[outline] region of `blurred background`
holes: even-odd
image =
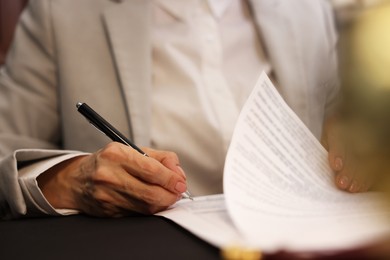
[[[342,120],[344,134],[341,138],[346,142],[348,159],[353,160],[357,173],[369,182],[373,182],[376,189],[384,189],[388,194],[388,200],[390,206],[390,92],[390,0],[374,0],[356,1],[338,0],[332,1],[335,9],[339,30],[339,58],[341,90],[339,109],[339,115]]]

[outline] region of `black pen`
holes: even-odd
[[[126,145],[131,147],[143,155],[149,157],[149,156],[131,141],[122,134],[114,127],[101,116],[85,103],[78,102],[76,105],[78,112],[80,112],[93,126],[106,135],[112,140]],[[193,200],[191,195],[187,190],[183,195],[183,197]]]
[[[145,156],[149,156],[132,142],[122,134],[109,123],[89,106],[85,103],[78,102],[76,106],[78,111],[79,112],[96,128],[100,131],[106,135],[113,141],[115,141],[126,145],[131,147],[136,150],[140,153]]]

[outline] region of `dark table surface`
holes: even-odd
[[[141,217],[130,217],[115,219],[108,219],[83,216],[71,216],[67,217],[57,217],[13,220],[9,221],[0,221],[0,260],[14,259],[128,259],[220,259],[218,249],[206,243],[169,220],[157,216]]]
[[[95,260],[106,259],[114,260],[129,259],[166,259],[173,260],[178,259],[189,260],[194,259],[209,260],[221,259],[219,250],[198,238],[186,230],[169,220],[161,217],[153,216],[143,216],[120,218],[116,219],[91,217],[80,215],[65,217],[57,217],[35,218],[6,221],[0,221],[0,260],[37,259],[41,260],[48,259],[91,259]],[[263,255],[262,260],[306,260],[310,259],[325,260],[364,259],[364,260],[379,259],[390,260],[390,240],[384,244],[385,252],[373,255],[370,247],[331,253],[319,254],[291,254],[281,251],[276,253]]]

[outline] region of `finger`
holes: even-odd
[[[363,175],[360,167],[358,167],[359,162],[349,153],[347,152],[345,163],[345,165],[341,171],[337,173],[336,181],[340,189],[353,193],[362,192],[368,189],[368,179],[365,178],[365,175]]]
[[[340,120],[338,115],[336,113],[335,115],[329,116],[325,121],[323,127],[323,132],[321,136],[321,144],[326,148],[324,149],[329,150],[329,139],[333,137],[334,139],[334,135],[338,132],[338,128],[340,127]]]
[[[328,138],[327,144],[328,142],[328,156],[329,164],[333,171],[337,173],[343,170],[343,169],[345,165],[345,146],[343,141],[341,137],[341,133],[339,127],[335,126],[329,131],[327,138]]]
[[[111,165],[102,165],[95,173],[93,178],[94,188],[99,187],[100,189],[94,194],[103,195],[98,192],[104,189],[112,190],[111,195],[114,200],[123,203],[118,206],[124,206],[130,198],[135,198],[139,200],[144,201],[149,204],[163,206],[168,206],[175,202],[179,194],[170,191],[158,185],[143,181],[141,178],[137,177],[141,173],[131,174],[125,169],[121,167],[114,167]],[[114,192],[116,192],[122,195],[125,194],[126,196],[123,201],[119,199]],[[177,177],[176,174],[170,171],[170,175]],[[99,198],[102,200],[106,200],[112,202],[105,197]],[[132,207],[130,205],[126,207]]]
[[[145,184],[124,172],[121,175],[116,172],[112,180],[96,181],[88,185],[84,191],[84,196],[82,196],[83,212],[96,216],[105,216],[118,217],[122,215],[127,215],[132,212],[135,212],[145,214],[152,214],[158,211],[166,208],[174,203],[178,200],[178,195],[168,192],[164,189],[158,186],[154,186]]]
[[[356,192],[360,187],[361,186],[358,178],[357,172],[356,161],[354,161],[350,154],[344,150],[343,152],[344,154],[342,160],[342,166],[338,171],[334,171],[337,173],[336,180],[336,184],[340,189],[351,192]],[[337,157],[336,159],[336,165],[337,163]]]
[[[135,212],[143,214],[153,214],[159,211],[165,210],[170,206],[179,200],[179,197],[175,194],[163,194],[167,191],[164,190],[159,192],[153,191],[150,188],[146,190],[144,189],[139,193],[134,194],[138,196],[128,196],[128,193],[123,193],[123,197],[128,198],[126,202],[121,205],[122,210],[123,208],[127,212]],[[162,187],[155,186],[157,189]]]
[[[123,168],[131,175],[132,175],[147,183],[152,184],[158,185],[173,193],[180,194],[186,191],[187,188],[185,178],[173,171],[168,168],[155,159],[150,157],[146,157],[141,155],[133,152],[128,155],[128,160],[122,163]]]
[[[358,167],[362,161],[351,152],[351,147],[347,147],[347,138],[344,134],[345,130],[337,117],[333,117],[327,121],[324,129],[324,133],[322,137],[322,143],[329,153],[328,154],[329,165],[335,174],[335,181],[336,185],[339,189],[354,193],[368,190],[373,185],[367,176],[362,174],[363,170],[362,167]]]
[[[351,186],[352,180],[346,175],[342,173],[338,173],[335,178],[335,182],[337,187],[342,190],[346,190]]]
[[[372,175],[367,174],[367,168],[363,166],[361,167],[357,167],[358,162],[354,161],[355,168],[354,173],[351,185],[348,189],[348,191],[354,193],[359,192],[363,192],[367,191],[373,186],[374,180],[372,176]]]
[[[80,211],[86,214],[101,217],[115,217],[121,215],[121,208],[117,206],[118,199],[114,199],[113,197],[108,194],[110,190],[101,188],[91,184],[83,191],[83,195],[78,197],[78,203]]]
[[[357,169],[356,165],[356,161],[351,158],[351,156],[348,157],[352,159],[349,159],[348,162],[348,173],[347,171],[343,171],[346,172],[343,174],[348,175],[351,181],[350,180],[350,185],[347,189],[348,192],[355,193],[359,192],[362,188],[362,176],[359,175]]]
[[[348,187],[348,191],[352,193],[356,193],[360,191],[362,188],[362,186],[360,180],[359,182],[356,178],[352,180],[350,187]]]
[[[164,165],[164,166],[173,171],[183,176],[184,179],[186,179],[186,175],[184,171],[180,165],[179,159],[176,153],[172,152],[164,151],[158,151],[153,149],[147,148],[143,148],[149,155],[149,156],[154,158]]]
[[[127,174],[123,176],[122,180],[120,182],[121,187],[120,190],[120,194],[124,197],[125,201],[133,201],[133,199],[142,202],[145,206],[150,207],[150,206],[167,207],[171,205],[177,201],[180,195],[176,193],[171,192],[160,186],[146,183],[139,179]],[[127,206],[125,202],[121,206],[128,209],[131,204]]]
[[[342,171],[338,172],[336,176],[336,183],[337,187],[341,189],[352,193],[363,192],[368,190],[372,185],[372,181],[364,175],[360,173],[361,172],[357,170],[357,167],[355,167],[351,164],[350,166],[347,162],[347,164]],[[353,164],[356,165],[356,162]]]
[[[337,187],[342,190],[356,192],[354,191],[360,189],[360,184],[354,177],[353,163],[352,165],[346,151],[345,139],[343,138],[341,125],[337,118],[333,118],[333,119],[327,122],[326,133],[326,140],[328,151],[328,155],[329,165],[336,175],[335,176],[335,182]]]
[[[152,157],[147,157],[134,150],[127,146],[113,142],[106,146],[99,155],[100,159],[110,162],[114,162],[120,165],[130,174],[135,176],[145,182],[162,186],[172,192],[177,193],[182,193],[186,191],[186,184],[185,179],[182,174],[178,174],[165,166],[157,160]],[[159,152],[148,149],[148,152],[152,152],[153,156]]]

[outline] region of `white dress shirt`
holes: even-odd
[[[195,195],[218,193],[222,192],[222,176],[225,157],[235,123],[241,107],[252,89],[261,71],[271,72],[271,68],[263,52],[246,0],[155,0],[153,10],[152,34],[153,52],[152,145],[156,149],[170,150],[178,153],[182,166],[186,172],[190,191]],[[55,164],[81,154],[74,153],[53,159],[49,159],[22,169],[19,173],[19,182],[24,192],[42,213],[54,215],[72,214],[76,211],[54,209],[44,197],[37,184],[36,178]]]
[[[154,4],[153,35],[153,66],[152,129],[151,134],[153,146],[159,149],[170,150],[178,153],[182,166],[187,174],[189,190],[195,195],[222,193],[222,176],[225,157],[239,112],[262,70],[270,73],[270,65],[264,55],[257,32],[246,2],[242,0],[156,0]]]

